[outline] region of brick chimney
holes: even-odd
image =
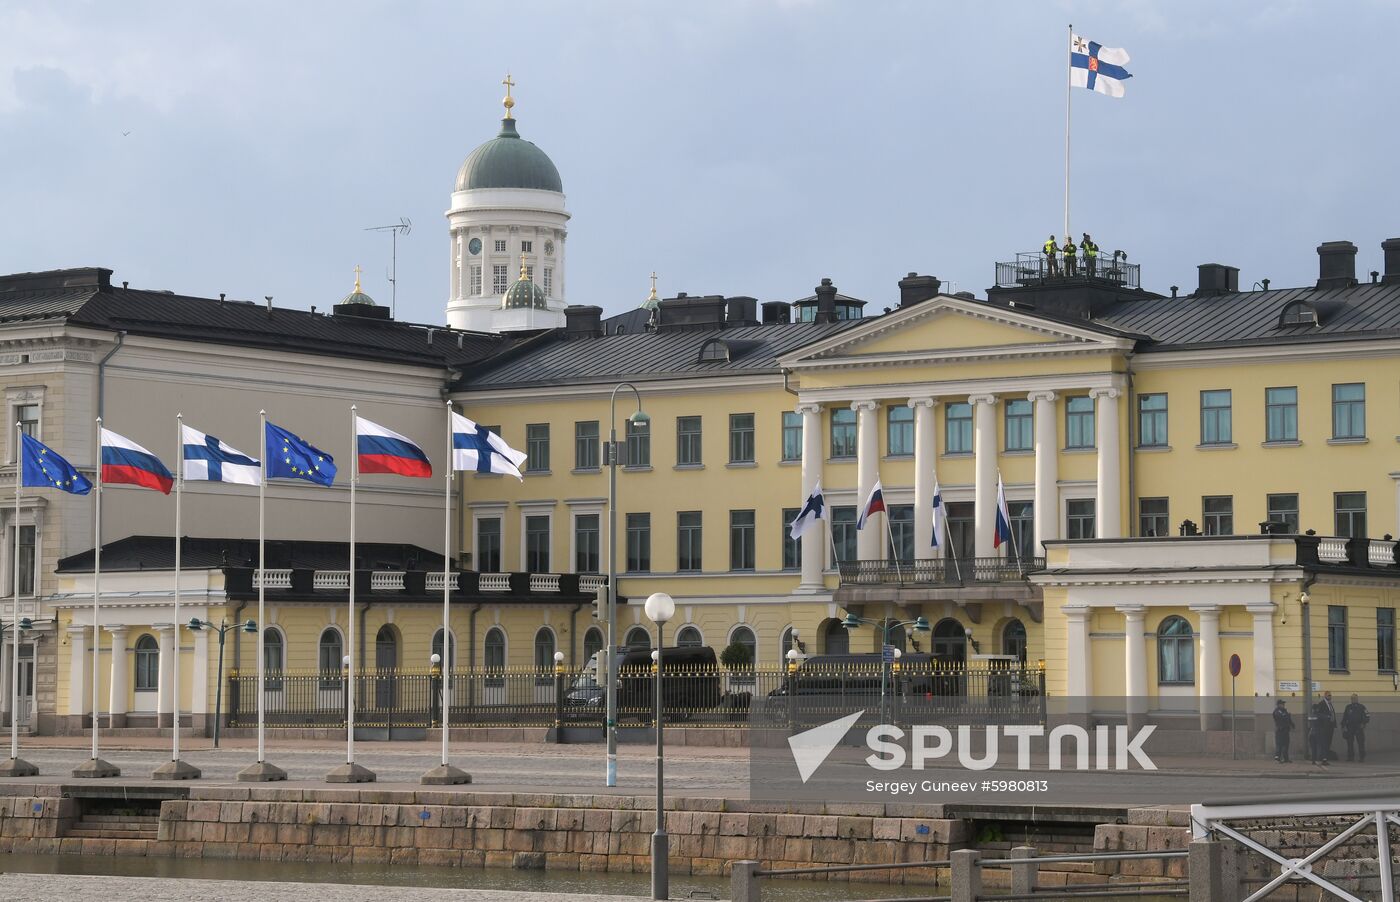
[[[1238,292],[1238,268],[1225,265],[1212,263],[1198,265],[1198,288],[1194,295],[1199,297]]]
[[[819,323],[831,323],[837,321],[835,302],[837,291],[830,278],[823,278],[815,290],[817,301],[817,307],[814,322]]]
[[[938,295],[941,288],[941,281],[934,276],[919,275],[914,272],[909,272],[906,277],[897,282],[900,292],[900,307],[906,307],[932,298]]]
[[[570,305],[565,308],[566,326],[565,336],[567,340],[601,337],[603,333],[601,323],[602,308],[594,305]]]
[[[1349,241],[1330,241],[1318,246],[1317,251],[1319,258],[1319,276],[1316,287],[1322,289],[1350,288],[1357,284],[1355,267],[1357,251],[1356,246]]]

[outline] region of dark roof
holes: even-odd
[[[861,319],[822,324],[809,323],[765,325],[688,331],[630,332],[620,335],[565,340],[561,331],[545,335],[527,352],[509,356],[508,360],[476,368],[456,386],[462,390],[487,389],[559,384],[564,382],[686,378],[715,373],[779,373],[778,356],[861,323]],[[731,346],[731,361],[699,362],[700,346],[717,337]]]
[[[102,545],[102,567],[104,572],[156,570],[174,570],[174,538],[167,536],[131,536]],[[267,568],[286,568],[320,570],[348,570],[349,543],[294,540],[267,540],[266,545]],[[257,539],[200,538],[186,537],[182,549],[182,569],[197,570],[256,567],[258,556]],[[356,554],[360,569],[399,570],[442,570],[442,554],[414,545],[356,542]],[[94,552],[89,550],[58,561],[57,573],[78,573],[93,572]]]
[[[73,324],[139,335],[444,368],[481,361],[512,345],[514,338],[388,320],[275,307],[270,312],[265,304],[179,295],[168,292],[112,287],[109,270],[89,269],[31,273],[0,277],[0,323],[59,318]]]
[[[612,335],[617,333],[620,326],[624,334],[630,334],[644,332],[651,318],[652,311],[642,307],[637,307],[616,315],[604,318],[602,322],[602,328],[605,335]]]

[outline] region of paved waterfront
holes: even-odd
[[[110,900],[144,900],[148,902],[244,902],[248,900],[276,899],[280,902],[424,902],[561,902],[582,897],[576,893],[553,893],[480,889],[449,889],[372,885],[305,883],[33,874],[0,874],[0,898],[17,902],[52,902],[56,899],[98,897]],[[599,895],[589,893],[586,897],[601,902],[636,902],[637,896]]]

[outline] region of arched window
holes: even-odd
[[[135,690],[140,691],[154,691],[158,690],[159,672],[159,648],[157,640],[149,634],[145,634],[138,639],[135,645]]]
[[[699,362],[728,361],[731,359],[729,344],[720,339],[709,339],[702,344],[698,358]]]
[[[448,652],[444,657],[443,648],[443,631],[440,627],[433,635],[430,654],[438,655],[444,666],[449,671],[455,668],[457,644],[455,636],[451,636],[448,641]]]
[[[624,643],[628,650],[649,650],[652,646],[650,633],[645,627],[639,625],[631,627],[626,634]]]
[[[734,629],[730,636],[730,644],[747,647],[750,666],[757,664],[756,647],[756,639],[753,630],[747,626],[741,625]]]
[[[375,642],[375,668],[381,671],[391,671],[396,669],[398,665],[398,638],[395,629],[391,626],[386,624],[377,631]]]
[[[966,663],[967,637],[965,627],[955,619],[946,618],[936,623],[931,633],[930,649],[936,660],[947,663],[962,664]]]
[[[487,631],[484,642],[484,665],[487,670],[504,670],[506,659],[506,652],[505,637],[503,631],[496,626]]]
[[[279,676],[285,667],[285,642],[282,633],[274,628],[268,628],[263,631],[265,680],[265,685],[268,689],[279,690],[283,687]]]
[[[1171,684],[1188,685],[1194,683],[1195,663],[1193,633],[1189,622],[1179,616],[1167,617],[1160,625],[1157,634],[1158,644],[1159,684]]]
[[[325,628],[321,634],[318,644],[318,667],[321,677],[321,688],[339,688],[344,655],[342,639],[339,631],[333,628]]]
[[[681,628],[676,635],[675,643],[676,647],[701,647],[703,644],[703,638],[699,630],[694,626],[688,625]]]
[[[534,665],[537,670],[552,672],[554,666],[555,638],[553,631],[547,627],[542,627],[537,630],[534,639]]]
[[[840,620],[832,619],[826,621],[822,628],[823,650],[825,654],[848,654],[850,647],[849,633]]]
[[[1018,619],[1013,618],[1006,623],[1002,631],[1001,643],[1002,647],[1001,651],[1002,655],[1015,655],[1023,664],[1026,660],[1027,652],[1027,635],[1025,625]]]
[[[585,662],[591,661],[596,653],[602,650],[604,643],[604,636],[602,630],[596,627],[590,627],[586,632],[584,637],[583,646],[584,658]]]
[[[778,648],[778,658],[781,664],[786,665],[788,651],[793,650],[794,646],[795,631],[793,627],[789,626],[782,631]],[[798,648],[799,655],[803,654],[802,649]]]

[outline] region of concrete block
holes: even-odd
[[[719,820],[719,826],[718,831],[721,836],[750,836],[750,814],[721,814]]]
[[[834,838],[837,834],[837,818],[833,816],[806,816],[804,820],[803,835],[808,837],[825,838]]]
[[[837,836],[849,839],[871,839],[873,832],[873,819],[868,817],[837,816]]]

